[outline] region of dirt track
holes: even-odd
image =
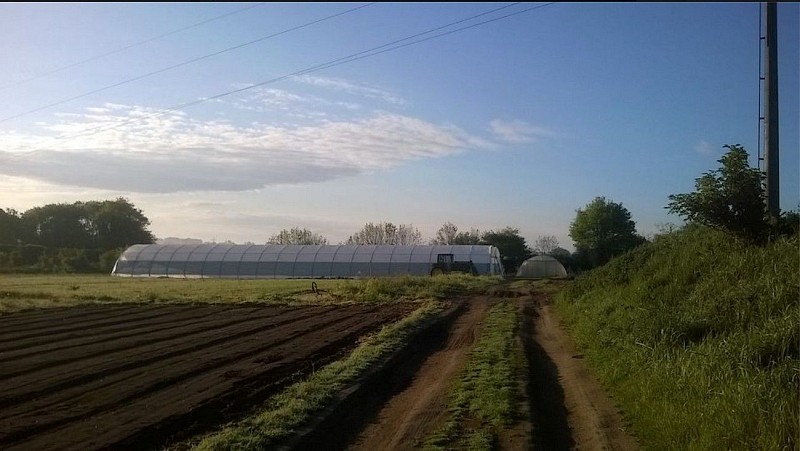
[[[520,310],[519,338],[525,353],[527,367],[520,371],[520,398],[518,421],[502,433],[498,447],[507,450],[638,450],[636,440],[627,434],[614,403],[603,390],[583,361],[549,305],[549,296],[524,289],[517,290],[495,289],[493,298],[477,297],[467,301],[468,307],[452,326],[443,346],[425,359],[410,383],[389,398],[374,417],[346,447],[351,450],[369,450],[384,449],[401,450],[418,449],[422,441],[447,419],[447,395],[450,385],[464,364],[471,345],[478,337],[490,303],[504,297],[506,302],[517,302]]]
[[[531,371],[528,393],[530,399],[534,448],[553,450],[563,449],[594,450],[639,450],[638,444],[626,430],[614,402],[603,389],[577,352],[571,339],[563,328],[549,303],[549,296],[535,293],[531,296],[521,299],[526,324],[522,326],[530,335],[526,351]]]
[[[142,306],[86,307],[14,314],[0,317],[0,449],[93,449],[108,448],[151,449],[238,417],[285,385],[352,348],[360,336],[407,314],[413,308],[402,303],[377,307],[311,307],[305,308],[182,306],[146,307]]]
[[[349,449],[366,451],[377,450],[393,450],[397,451],[416,449],[433,427],[441,422],[446,416],[448,386],[456,377],[471,346],[480,333],[482,320],[486,317],[488,301],[484,296],[470,300],[465,312],[455,321],[447,338],[444,348],[430,355],[423,363],[408,388],[393,397],[381,410],[374,421],[365,428]]]

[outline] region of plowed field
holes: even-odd
[[[414,306],[403,304],[390,305],[286,308],[276,307],[190,306],[96,306],[18,313],[0,317],[0,449],[47,449],[154,448],[212,428],[244,414],[281,388],[353,348],[361,336],[409,313]]]

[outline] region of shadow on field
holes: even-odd
[[[534,339],[535,327],[535,321],[538,316],[535,299],[525,299],[523,306],[524,321],[522,331],[524,347],[529,370],[529,377],[526,388],[530,407],[530,420],[533,426],[531,445],[532,449],[558,450],[570,450],[574,444],[567,418],[567,413],[564,402],[564,392],[559,382],[559,376],[557,367],[544,350]]]

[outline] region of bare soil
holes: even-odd
[[[399,451],[415,449],[419,447],[421,441],[439,424],[447,417],[447,396],[450,386],[465,362],[468,351],[480,333],[482,324],[487,312],[489,303],[487,297],[477,297],[467,301],[466,309],[456,320],[447,336],[445,346],[426,358],[406,389],[390,399],[383,407],[372,422],[367,425],[348,448],[352,450],[392,450]]]
[[[352,349],[360,337],[408,314],[414,306],[399,303],[377,306],[313,307],[298,308],[210,306],[95,306],[11,314],[0,317],[0,449],[156,449],[242,416],[283,387]]]
[[[639,445],[627,431],[618,409],[587,366],[550,305],[550,295],[535,292],[521,299],[524,323],[522,329],[530,373],[527,393],[531,409],[530,416],[532,423],[532,443],[534,449],[561,450],[639,450]]]

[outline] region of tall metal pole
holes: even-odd
[[[766,184],[766,198],[768,214],[773,217],[778,217],[780,213],[779,170],[778,86],[777,43],[777,5],[775,1],[767,2],[766,20],[766,39],[764,97],[765,101],[764,110],[764,141]]]

